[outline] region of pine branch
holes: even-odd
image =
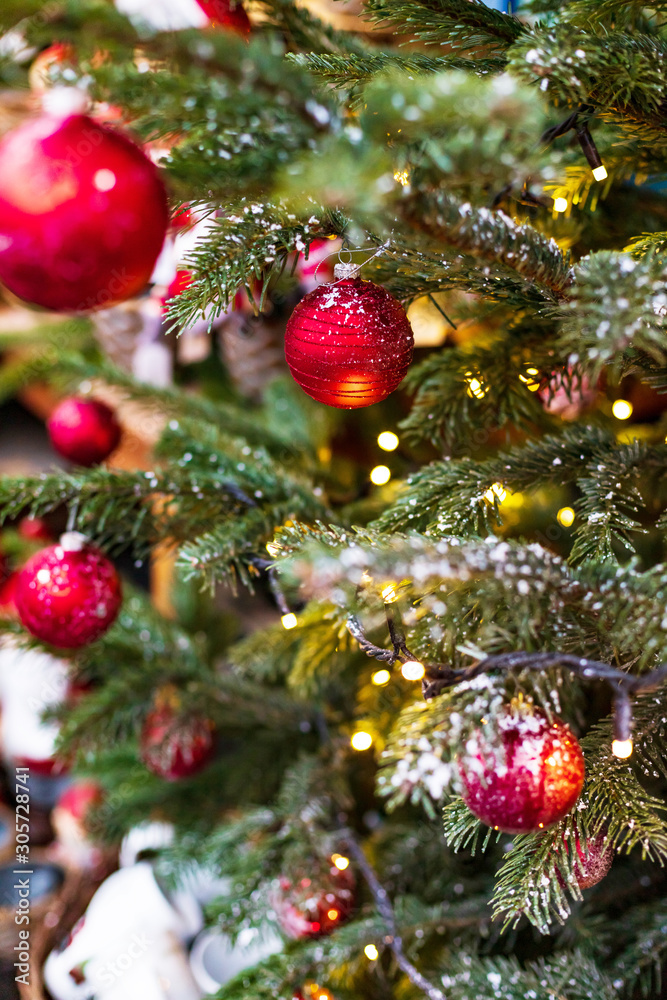
[[[392,52],[371,51],[362,55],[342,55],[335,53],[302,53],[290,54],[290,60],[340,90],[354,90],[362,87],[378,73],[393,69],[412,74],[433,74],[452,69],[465,70],[473,73],[482,74],[502,70],[505,61],[499,59],[473,60],[453,55],[435,57],[420,53],[402,55]]]
[[[573,276],[568,256],[563,254],[554,240],[545,238],[530,225],[518,225],[504,213],[459,203],[444,192],[434,195],[422,195],[408,201],[401,209],[406,220],[418,229],[479,261],[484,261],[495,266],[502,280],[498,283],[495,275],[487,281],[488,294],[496,298],[508,297],[512,294],[535,307],[564,298],[569,291]],[[493,294],[494,279],[499,289]]]
[[[228,215],[218,220],[214,229],[187,258],[186,263],[196,279],[177,299],[171,311],[180,326],[186,327],[206,313],[210,323],[230,307],[237,290],[247,288],[252,302],[255,295],[254,283],[262,282],[260,306],[271,278],[283,271],[289,255],[308,251],[312,241],[323,236],[343,234],[346,222],[340,215],[313,207],[309,219],[298,218],[280,205],[249,204],[242,207],[237,215]]]
[[[558,345],[559,352],[570,353],[593,380],[609,365],[612,376],[617,372],[626,352],[644,353],[663,366],[667,361],[667,341],[666,330],[667,296],[665,292],[667,266],[657,254],[636,261],[624,254],[602,251],[581,260],[575,269],[575,282],[571,290],[569,301],[562,306],[563,323]]]
[[[457,53],[483,49],[485,54],[502,55],[523,32],[523,25],[516,18],[486,6],[479,0],[420,0],[416,3],[407,3],[403,0],[370,0],[367,8],[373,19],[381,25],[390,25],[429,44],[447,45],[450,50]]]
[[[536,27],[519,38],[509,51],[509,68],[526,82],[539,83],[548,93],[551,100],[564,103],[568,106],[591,105],[597,109],[607,109],[621,115],[625,113],[645,119],[649,123],[659,128],[664,117],[661,107],[667,85],[666,63],[667,43],[654,36],[600,30],[598,34],[576,29],[571,23],[546,28]]]
[[[582,499],[575,502],[575,508],[581,511],[582,519],[576,530],[574,560],[589,557],[595,553],[602,558],[613,558],[612,542],[617,540],[630,545],[631,534],[641,529],[632,515],[637,514],[642,501],[638,489],[639,474],[652,464],[660,469],[667,458],[663,446],[650,449],[636,441],[629,445],[617,445],[611,435],[596,427],[578,427],[558,436],[547,436],[483,462],[464,459],[430,464],[408,478],[406,488],[372,526],[382,531],[420,530],[439,535],[453,534],[462,537],[487,534],[503,511],[494,483],[511,492],[530,491],[546,484],[561,485],[576,483],[583,493]]]
[[[550,959],[528,964],[525,968],[514,958],[485,958],[464,954],[452,958],[450,966],[441,978],[449,1000],[469,1000],[470,996],[482,1000],[495,1000],[500,996],[505,1000],[523,1000],[528,996],[536,1000],[587,1000],[591,997],[601,1000],[617,1000],[618,994],[611,982],[588,956],[578,950]]]

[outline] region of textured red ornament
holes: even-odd
[[[15,602],[21,623],[34,637],[59,648],[72,649],[87,645],[101,636],[116,619],[122,600],[120,580],[112,563],[96,548],[87,542],[84,536],[76,532],[68,532],[62,536],[59,543],[43,549],[33,555],[19,572],[15,590]]]
[[[141,757],[148,770],[167,781],[177,781],[195,774],[200,771],[209,763],[214,751],[213,725],[208,719],[198,718],[179,718],[177,711],[166,703],[150,712],[146,717],[141,735],[140,745]]]
[[[247,14],[241,2],[232,6],[229,0],[197,0],[198,4],[213,24],[236,32],[244,36],[251,32],[252,26]]]
[[[47,421],[47,427],[53,448],[62,456],[82,466],[92,466],[105,460],[118,445],[121,435],[121,429],[111,408],[101,401],[70,397],[60,402]]]
[[[310,878],[302,878],[294,883],[286,878],[281,879],[278,887],[272,895],[272,903],[283,931],[290,937],[296,940],[314,938],[330,934],[350,917],[354,906],[355,879],[350,869],[341,871],[333,866],[324,879],[316,882]]]
[[[285,355],[293,377],[306,393],[318,401],[337,408],[357,408],[371,405],[384,399],[397,388],[407,372],[413,353],[413,334],[405,312],[399,302],[381,286],[355,277],[318,287],[303,298],[288,321],[285,337]],[[336,276],[342,273],[336,265]]]
[[[132,140],[84,115],[76,114],[65,118],[47,114],[29,121],[6,135],[0,143],[0,279],[13,293],[28,302],[58,311],[80,312],[100,308],[136,295],[148,282],[165,237],[168,221],[166,193],[156,168]]]
[[[608,838],[606,829],[602,829],[594,836],[589,838],[583,845],[577,833],[575,837],[575,847],[576,855],[573,868],[578,885],[582,889],[590,887],[598,883],[609,873],[614,857],[614,848]],[[566,840],[566,849],[569,853],[569,845]],[[560,882],[564,881],[557,871]]]
[[[537,831],[558,821],[572,809],[582,790],[585,772],[583,756],[577,739],[566,725],[559,720],[549,721],[539,709],[523,707],[508,712],[499,719],[499,745],[491,746],[482,732],[477,732],[478,752],[474,761],[463,759],[458,762],[463,785],[462,797],[475,816],[491,827],[513,834]]]

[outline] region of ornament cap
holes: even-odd
[[[60,547],[66,552],[72,552],[81,551],[88,542],[87,538],[83,533],[75,531],[69,531],[62,534],[59,540]]]
[[[354,278],[358,277],[360,272],[360,266],[352,262],[338,262],[334,267],[334,281],[337,281]]]

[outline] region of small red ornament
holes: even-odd
[[[164,297],[163,304],[164,311],[168,313],[167,303],[169,300],[178,296],[193,283],[193,276],[192,272],[186,269],[178,269]]]
[[[602,829],[595,836],[589,837],[585,845],[581,843],[578,833],[575,834],[575,846],[576,856],[573,867],[574,873],[578,884],[581,889],[590,887],[601,881],[608,873],[611,867],[615,853],[613,845],[609,840],[606,829]],[[565,841],[566,849],[569,853],[569,842]],[[559,881],[564,881],[557,870]]]
[[[350,869],[341,871],[333,865],[324,877],[317,880],[305,877],[293,883],[290,879],[282,878],[272,896],[272,904],[283,931],[290,937],[298,940],[314,938],[330,934],[350,917],[354,906],[355,879]]]
[[[36,517],[23,517],[18,525],[18,531],[22,538],[33,542],[42,541],[51,541],[53,536],[46,523],[42,518]]]
[[[33,555],[19,572],[15,590],[15,602],[21,623],[36,638],[59,648],[72,649],[89,644],[105,633],[117,616],[122,600],[120,580],[112,563],[79,532],[67,532],[61,538],[59,543],[43,549]]]
[[[471,760],[461,759],[458,764],[463,785],[462,797],[471,812],[487,825],[511,834],[534,832],[558,821],[572,809],[582,790],[585,772],[583,756],[577,739],[564,723],[555,719],[551,723],[539,709],[523,706],[508,710],[499,720],[498,744],[492,746],[482,732],[477,733],[478,751]]]
[[[198,717],[180,717],[177,709],[166,699],[147,715],[141,734],[140,745],[141,758],[148,770],[167,781],[177,781],[199,772],[208,764],[214,752],[213,724],[209,719]]]
[[[403,306],[381,286],[354,276],[358,270],[351,265],[337,264],[334,270],[335,283],[321,285],[302,299],[288,321],[285,337],[285,356],[293,377],[306,393],[318,401],[337,408],[357,408],[371,405],[384,399],[397,388],[407,372],[413,353],[413,334]]]
[[[213,24],[236,32],[242,35],[248,35],[252,29],[252,25],[244,8],[240,2],[233,5],[229,0],[197,0],[198,4]]]
[[[81,466],[92,466],[105,460],[118,445],[121,435],[121,429],[111,408],[101,401],[70,397],[61,401],[51,415],[47,423],[47,428],[53,447],[59,454]]]
[[[14,129],[0,141],[0,279],[17,297],[55,311],[80,312],[105,307],[138,294],[147,284],[164,240],[169,218],[164,186],[154,165],[128,137],[82,114],[45,114]]]

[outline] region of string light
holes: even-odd
[[[391,675],[389,671],[385,669],[381,669],[373,674],[371,679],[373,684],[377,686],[384,686],[390,682]]]
[[[345,871],[349,867],[350,861],[347,857],[337,854],[332,855],[332,860],[336,868],[341,871]]]
[[[371,734],[365,731],[358,731],[351,737],[351,745],[353,749],[360,752],[368,750],[372,746],[373,740]]]
[[[404,187],[409,186],[409,174],[407,169],[402,171],[396,171],[393,176],[396,181]]]
[[[553,207],[555,212],[559,213],[563,213],[567,211],[568,205],[568,200],[562,197],[555,198]]]
[[[593,169],[593,176],[596,181],[602,181],[608,177],[608,173],[603,164]]]
[[[633,414],[633,405],[628,400],[618,399],[612,404],[612,412],[615,418],[622,420],[628,419]]]
[[[272,542],[266,543],[266,548],[268,552],[272,557],[276,557],[279,553],[282,547],[278,543]]]
[[[421,680],[425,674],[425,670],[424,665],[420,662],[415,660],[411,660],[405,662],[402,666],[401,671],[402,675],[406,680],[413,681]]]
[[[472,397],[482,400],[489,390],[478,377],[474,376],[472,372],[469,371],[465,373],[465,377],[468,383],[467,394]]]
[[[539,369],[532,367],[526,369],[526,374],[519,374],[519,378],[526,386],[532,392],[538,391],[540,387],[539,381],[536,381],[535,376],[539,376]]]
[[[574,521],[575,517],[575,511],[570,507],[564,507],[559,509],[556,516],[559,523],[565,527],[570,527]]]
[[[379,958],[379,953],[377,947],[373,944],[368,944],[364,949],[364,953],[370,961],[375,961]]]
[[[370,475],[370,479],[373,484],[379,486],[387,484],[391,477],[391,471],[386,465],[379,465],[372,469]]]
[[[284,628],[288,630],[295,628],[297,626],[298,622],[296,615],[292,613],[287,613],[289,614],[284,614],[281,618],[281,622]]]
[[[627,759],[633,753],[633,743],[631,739],[625,740],[614,740],[612,743],[612,751],[613,755],[620,759]]]
[[[489,503],[493,503],[495,497],[501,502],[507,497],[507,492],[501,484],[496,482],[484,493],[484,497]]]
[[[380,448],[386,451],[393,451],[398,447],[399,439],[395,433],[390,431],[384,431],[379,434],[377,441]]]
[[[387,584],[380,593],[385,603],[394,603],[398,599],[398,595],[394,584]]]

